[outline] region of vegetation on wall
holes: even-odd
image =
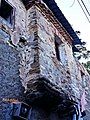
[[[82,63],[87,70],[90,75],[90,50],[87,50],[87,46],[86,48],[85,44],[86,46],[86,42],[82,42],[82,45],[77,45],[76,47],[78,48],[79,52],[73,54],[75,55],[75,56],[79,61],[82,61]],[[80,35],[80,31],[76,31],[77,35],[79,36]],[[82,59],[83,60],[81,60],[81,59]]]
[[[90,75],[90,61],[85,62],[87,63],[83,63],[83,64],[87,70]]]

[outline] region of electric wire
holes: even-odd
[[[90,17],[90,14],[86,6],[83,1],[84,0],[81,0],[81,1],[87,12]]]
[[[88,17],[83,8],[80,2],[78,1],[80,0],[77,0],[82,10],[88,21],[90,24],[90,21]]]

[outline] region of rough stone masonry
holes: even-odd
[[[6,17],[0,13],[0,120],[13,120],[13,102],[22,102],[26,103],[32,107],[31,114],[27,119],[34,120],[72,120],[72,106],[81,104],[81,99],[84,92],[86,97],[87,105],[85,106],[86,110],[86,116],[85,120],[89,120],[90,115],[89,111],[90,97],[90,77],[83,65],[79,63],[73,55],[72,47],[72,43],[73,39],[72,38],[67,31],[57,19],[47,5],[41,0],[25,0],[27,1],[21,0],[5,0],[1,0],[1,6],[0,10],[7,9],[2,7],[2,3],[8,7],[12,6],[9,11],[13,11],[13,13]],[[14,20],[13,24],[11,24],[10,20]]]

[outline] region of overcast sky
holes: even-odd
[[[59,7],[69,22],[75,31],[80,31],[81,33],[80,37],[82,40],[83,41],[87,42],[87,49],[90,50],[90,24],[84,14],[77,1],[78,0],[76,0],[75,1],[74,5],[72,7],[72,5],[74,1],[74,0],[59,0],[55,0],[57,3]],[[90,13],[90,0],[83,0],[85,3]],[[90,16],[89,17],[90,19]]]

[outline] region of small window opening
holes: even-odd
[[[59,50],[59,46],[57,42],[55,40],[55,46],[56,56],[59,61],[60,61],[60,57]]]
[[[4,0],[1,0],[0,11],[0,16],[6,20],[7,21],[9,22],[7,23],[13,24],[13,19],[12,21],[13,17],[13,7]]]
[[[59,61],[60,61],[60,57],[59,46],[61,44],[60,41],[61,41],[59,37],[56,35],[55,36],[55,46],[56,56]]]

